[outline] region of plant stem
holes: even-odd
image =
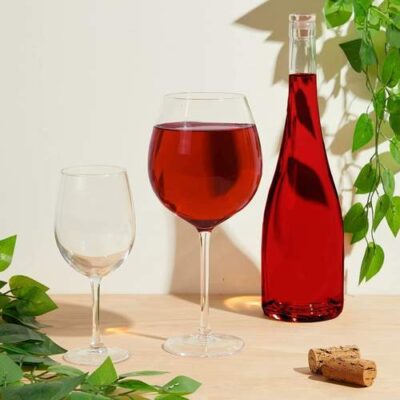
[[[391,22],[390,18],[381,11],[380,12],[379,8],[373,6],[369,9],[372,10],[382,18],[386,21],[389,22]]]

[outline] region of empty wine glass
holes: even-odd
[[[125,169],[113,166],[82,166],[63,169],[56,211],[55,228],[55,236],[57,245],[64,259],[76,270],[90,279],[92,291],[92,339],[89,347],[70,350],[64,356],[65,360],[73,363],[87,365],[98,365],[109,355],[114,363],[122,361],[129,357],[128,350],[113,348],[106,348],[100,339],[99,315],[100,285],[102,278],[120,266],[128,256],[133,245],[135,234],[135,220],[131,194],[128,178]]]

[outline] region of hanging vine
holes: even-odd
[[[328,26],[334,28],[345,24],[350,20],[357,32],[358,38],[347,41],[340,45],[353,70],[364,75],[366,86],[370,94],[370,104],[365,112],[360,115],[356,123],[353,137],[352,150],[354,154],[372,142],[373,149],[370,159],[361,169],[354,183],[355,193],[363,196],[364,200],[354,203],[344,218],[344,230],[352,235],[351,244],[364,240],[366,245],[359,276],[359,283],[369,280],[379,272],[384,262],[384,249],[377,242],[375,233],[384,219],[395,237],[400,229],[400,197],[395,195],[395,183],[394,170],[386,163],[382,163],[382,149],[389,143],[390,154],[394,162],[400,165],[400,10],[400,0],[375,1],[371,0],[325,0],[324,15]],[[379,35],[385,35],[384,52],[378,50],[378,42],[374,39]]]

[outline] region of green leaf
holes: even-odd
[[[360,51],[360,57],[363,68],[367,67],[368,66],[377,64],[377,58],[374,47],[368,42],[364,40],[363,39],[361,44]]]
[[[16,344],[14,344],[14,347],[18,347],[20,350],[24,351],[28,354],[36,355],[41,356],[47,356],[59,354],[62,354],[66,352],[66,350],[58,345],[54,342],[47,336],[41,333],[42,337],[42,341],[38,342],[33,341],[29,341]]]
[[[72,392],[67,398],[67,400],[111,400],[114,398],[107,397],[100,394],[87,393],[81,392]]]
[[[23,364],[26,365],[33,366],[38,369],[42,367],[46,367],[58,364],[55,361],[48,357],[18,354],[16,354],[8,353],[8,356],[19,365]]]
[[[21,368],[10,358],[4,354],[0,354],[0,386],[4,386],[6,384],[13,382],[19,381],[23,376],[23,372]]]
[[[391,25],[387,27],[386,33],[387,41],[391,46],[396,48],[400,48],[400,30],[395,27],[396,26]]]
[[[390,205],[386,214],[386,219],[389,226],[394,236],[398,236],[397,235],[400,229],[400,197],[396,196],[394,197],[393,197]]]
[[[8,284],[7,283],[6,281],[1,281],[0,279],[0,289],[1,289]]]
[[[382,24],[383,22],[384,24],[384,20],[382,20],[381,16],[374,10],[377,10],[373,7],[372,6],[371,11],[375,11],[376,12],[369,12],[368,17],[368,21],[369,29],[372,30],[380,31],[380,28]]]
[[[400,164],[400,142],[397,138],[393,138],[391,141],[390,146],[390,152],[393,158],[396,162]]]
[[[136,391],[145,393],[149,393],[158,392],[158,391],[157,387],[148,384],[142,381],[138,380],[133,380],[130,379],[126,380],[118,381],[116,385],[119,387],[132,390],[132,391]]]
[[[384,61],[381,75],[382,83],[388,87],[392,88],[396,86],[400,79],[400,55],[398,49],[391,49],[388,54]]]
[[[324,8],[324,12],[325,18],[329,27],[336,27],[342,25],[347,22],[350,18],[352,14],[353,8],[352,0],[325,0]]]
[[[390,198],[387,194],[383,194],[385,195],[380,196],[377,201],[376,203],[373,222],[373,230],[375,231],[378,227],[380,223],[386,215],[387,212],[389,208],[391,202]]]
[[[361,203],[355,203],[350,209],[347,213],[344,218],[344,231],[348,233],[355,233],[364,229],[368,224],[368,218],[364,208]]]
[[[342,43],[341,42],[340,46],[344,53],[351,66],[356,72],[360,73],[362,70],[362,64],[360,56],[361,40],[362,39],[357,39]]]
[[[367,217],[366,222],[366,223],[364,227],[358,231],[352,234],[351,244],[354,244],[365,238],[368,232],[369,228],[369,222]]]
[[[373,100],[374,108],[376,114],[379,119],[382,119],[384,116],[386,101],[386,92],[384,88],[381,88],[377,93]]]
[[[393,24],[397,29],[400,29],[400,15],[394,15],[392,18]]]
[[[359,279],[359,284],[365,279],[367,281],[377,274],[382,267],[384,260],[384,254],[383,250],[380,246],[373,243],[368,243],[367,248],[366,248],[362,262]]]
[[[125,373],[120,375],[119,378],[122,379],[130,377],[145,376],[151,376],[162,375],[167,373],[169,372],[163,371],[159,371],[146,370],[142,371],[134,371]]]
[[[0,391],[0,398],[7,400],[62,400],[84,381],[86,375],[83,376],[68,378],[60,380],[47,382],[42,382],[33,384],[29,384],[21,387],[11,387],[4,390]]]
[[[38,316],[54,310],[58,307],[45,292],[48,290],[48,287],[28,277],[21,275],[11,277],[10,282],[10,288],[14,296],[18,297],[19,301],[13,303],[17,312],[25,316]]]
[[[45,336],[27,327],[15,324],[7,323],[2,323],[0,326],[0,343],[15,343],[29,340],[38,341],[43,341]]]
[[[104,386],[113,384],[118,378],[118,376],[112,361],[110,357],[107,357],[105,361],[88,377],[88,383],[95,386]]]
[[[372,0],[354,0],[353,2],[355,18],[354,19],[357,26],[363,26],[365,22],[365,20],[368,14],[368,10],[372,3]]]
[[[394,175],[392,171],[388,169],[384,169],[381,175],[382,183],[385,193],[390,197],[392,197],[394,193],[395,185],[395,180]]]
[[[0,273],[8,268],[12,261],[17,236],[15,235],[2,240],[0,240]]]
[[[30,353],[22,349],[18,346],[18,342],[17,344],[0,344],[0,349],[10,354],[17,354],[26,355]],[[22,341],[21,343],[23,343]]]
[[[370,8],[373,3],[373,0],[355,0],[354,3],[361,7],[366,11]]]
[[[394,12],[398,12],[397,11],[400,7],[400,0],[384,0],[379,7],[379,9],[383,11],[387,11],[389,8],[390,14],[391,16],[392,14],[390,13]]]
[[[11,277],[9,281],[9,285],[12,292],[15,296],[18,296],[19,290],[25,288],[37,287],[38,288],[45,292],[49,290],[49,288],[33,279],[23,275],[16,275],[12,277]]]
[[[2,309],[10,302],[10,298],[7,296],[3,294],[0,294],[0,309]]]
[[[400,137],[400,114],[391,114],[389,118],[389,121],[390,125],[396,136]]]
[[[188,377],[184,376],[177,376],[169,382],[162,387],[163,391],[170,394],[177,394],[181,395],[190,394],[196,391],[201,385],[201,383]]]
[[[15,307],[18,313],[28,316],[37,316],[45,314],[58,308],[57,306],[51,298],[43,291],[37,287],[31,287],[29,288],[25,288],[18,290],[18,300],[15,301]]]
[[[19,314],[15,308],[13,303],[9,303],[4,307],[2,315],[3,319],[7,322],[24,325],[30,328],[37,329],[44,327],[46,327],[46,325],[39,323],[35,318],[30,316],[26,316]],[[0,294],[0,303],[2,297]]]
[[[155,400],[188,400],[187,398],[179,395],[173,394],[162,394],[155,397]]]
[[[50,366],[48,369],[49,372],[61,375],[63,375],[71,377],[80,376],[86,373],[83,372],[83,371],[74,367],[67,365],[55,364],[57,365]]]
[[[383,265],[384,261],[384,252],[381,246],[377,245],[375,245],[375,249],[371,264],[370,265],[366,274],[366,281],[368,281],[379,272]]]
[[[387,106],[388,110],[388,112],[391,114],[400,114],[400,96],[392,95],[388,98]]]
[[[378,183],[377,180],[377,176],[375,167],[371,163],[367,163],[361,170],[354,184],[357,189],[356,194],[363,194],[368,193],[376,189]]]
[[[354,152],[358,150],[368,143],[372,139],[374,134],[372,121],[366,113],[360,115],[357,121],[354,133],[353,140],[352,151]]]

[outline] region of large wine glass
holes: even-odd
[[[83,166],[63,169],[56,211],[55,230],[56,243],[64,259],[76,270],[90,279],[92,291],[92,339],[89,347],[71,350],[66,353],[64,357],[69,362],[86,365],[99,365],[108,355],[115,363],[125,360],[130,356],[127,350],[115,348],[106,348],[101,340],[99,320],[100,284],[102,278],[120,266],[128,256],[133,245],[135,234],[135,221],[131,193],[126,171],[122,168],[111,166]]]
[[[213,333],[210,328],[209,319],[209,248],[211,231],[219,224],[239,211],[249,203],[256,191],[261,177],[262,162],[260,145],[256,127],[246,98],[242,94],[220,93],[178,93],[165,96],[159,121],[154,127],[150,145],[148,167],[151,184],[160,201],[170,210],[194,226],[200,234],[201,258],[200,306],[201,310],[199,331],[195,334],[169,338],[163,345],[164,351],[183,356],[212,357],[230,355],[240,351],[245,343],[239,337]]]

